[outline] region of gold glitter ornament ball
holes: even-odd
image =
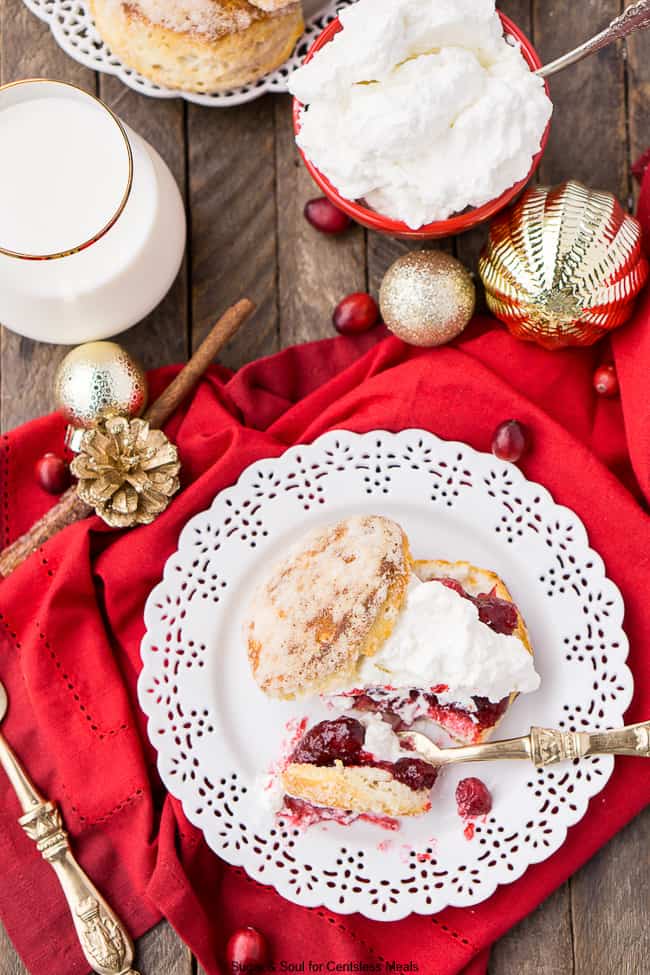
[[[54,384],[54,393],[57,406],[73,428],[89,428],[102,418],[118,415],[134,418],[143,413],[147,400],[147,381],[143,370],[121,346],[114,342],[99,341],[84,344],[75,348],[65,356],[56,373]]]
[[[476,298],[475,286],[469,273],[462,263],[447,253],[440,251],[414,251],[406,254],[396,260],[386,272],[380,289],[379,302],[384,322],[395,335],[407,343],[417,346],[438,346],[450,341],[462,332],[474,313]]]

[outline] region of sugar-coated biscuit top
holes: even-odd
[[[411,567],[408,540],[399,525],[389,519],[378,516],[358,516],[311,532],[291,549],[273,569],[253,598],[246,627],[249,660],[255,680],[264,692],[274,697],[286,698],[325,691],[345,684],[354,672],[361,656],[372,655],[389,635],[405,598]]]

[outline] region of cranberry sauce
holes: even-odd
[[[496,703],[490,702],[486,697],[473,697],[476,707],[475,711],[470,712],[452,704],[440,705],[435,695],[423,695],[428,701],[428,716],[447,731],[454,737],[469,743],[477,742],[485,729],[493,727],[504,713],[508,704],[509,696]]]
[[[345,766],[368,766],[386,770],[398,781],[415,791],[432,788],[437,775],[437,770],[426,762],[418,758],[404,757],[393,763],[379,760],[363,750],[365,730],[362,724],[355,719],[348,717],[341,717],[337,719],[322,721],[309,730],[298,744],[290,758],[291,763],[306,763],[323,767],[332,767],[338,759]]]
[[[358,720],[347,717],[342,717],[335,720],[325,720],[312,727],[304,736],[298,744],[291,757],[290,762],[312,764],[318,766],[333,766],[338,759],[345,764],[359,764],[358,760],[361,753],[365,737],[365,729]]]
[[[514,604],[495,595],[494,589],[489,593],[485,593],[472,596],[467,592],[460,583],[455,580],[446,578],[438,578],[437,580],[463,597],[474,603],[478,611],[479,619],[497,633],[505,635],[512,635],[516,628],[518,619],[517,611]]]
[[[394,778],[415,791],[430,790],[434,785],[437,775],[437,769],[421,759],[409,757],[405,757],[398,760],[393,766],[391,771]]]
[[[306,828],[324,822],[334,822],[346,827],[356,820],[362,820],[392,832],[399,830],[399,822],[394,818],[378,814],[364,813],[356,813],[328,807],[315,806],[303,800],[285,796],[282,815],[288,818],[293,827]]]
[[[469,743],[476,742],[486,728],[493,727],[506,710],[509,698],[505,697],[500,702],[491,702],[488,698],[477,696],[473,698],[476,709],[470,712],[459,706],[452,704],[440,704],[437,695],[447,690],[446,686],[438,686],[428,692],[412,689],[404,697],[384,689],[352,695],[350,706],[353,710],[381,712],[383,718],[391,723],[394,730],[406,730],[417,717],[429,717],[446,729],[451,734]],[[416,705],[416,710],[408,720],[403,720],[399,716],[401,709],[407,709],[412,705]]]

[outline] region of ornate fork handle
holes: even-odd
[[[639,0],[627,8],[602,31],[578,47],[539,69],[536,74],[545,78],[555,73],[610,44],[614,41],[625,37],[636,30],[641,30],[650,26],[650,0]]]
[[[133,943],[121,922],[76,861],[71,851],[58,807],[40,794],[4,738],[0,734],[0,762],[13,786],[24,812],[18,821],[26,833],[35,843],[42,856],[52,867],[57,875],[67,901],[79,941],[89,966],[100,975],[139,975],[131,966],[134,955]]]
[[[424,734],[414,731],[398,732],[398,736],[407,746],[419,752],[428,761],[437,766],[441,766],[467,762],[478,762],[505,759],[530,760],[538,767],[598,754],[616,754],[650,758],[650,721],[602,732],[569,732],[546,728],[532,727],[529,734],[522,737],[478,744],[440,748]]]
[[[530,746],[530,758],[536,766],[543,766],[566,760],[600,754],[616,754],[650,758],[650,721],[613,730],[601,732],[564,732],[552,729],[532,728],[529,736]]]

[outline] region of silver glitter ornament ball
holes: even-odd
[[[446,343],[461,333],[474,313],[476,298],[475,286],[469,273],[462,263],[447,253],[440,251],[412,251],[397,259],[386,272],[380,288],[379,302],[384,322],[395,335],[407,343],[417,346],[437,346]]]
[[[84,344],[75,348],[65,356],[56,373],[54,384],[54,391],[57,407],[64,415],[69,424],[75,428],[90,428],[101,418],[113,415],[120,415],[132,418],[139,416],[144,410],[147,400],[147,381],[143,370],[121,346],[114,342],[100,341]]]

